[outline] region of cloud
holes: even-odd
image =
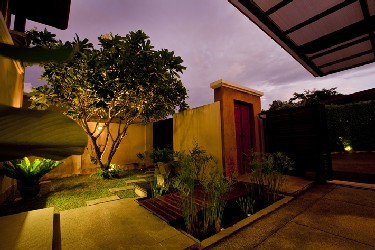
[[[25,82],[24,85],[24,91],[22,92],[26,93],[30,93],[31,92],[32,84],[28,82]]]
[[[187,102],[193,107],[213,101],[213,91],[209,88],[210,83],[219,79],[225,79],[252,88],[266,92],[262,102],[266,105],[276,99],[288,100],[294,92],[302,92],[304,89],[338,87],[344,92],[359,91],[374,86],[375,72],[374,64],[321,78],[315,78],[274,41],[227,1],[205,0],[173,1],[169,0],[147,1],[121,0],[113,0],[109,2],[100,0],[80,0],[72,1],[69,28],[65,31],[48,28],[64,41],[72,40],[76,32],[82,38],[86,37],[96,45],[98,35],[111,32],[115,34],[125,35],[130,31],[141,29],[150,36],[151,42],[157,49],[165,48],[175,51],[176,55],[181,56],[187,69],[182,76],[182,81],[188,89],[190,98]],[[36,80],[40,75],[40,71],[36,67],[27,68],[26,81],[38,86],[46,82]],[[42,29],[42,25],[28,22],[27,27],[37,26]]]

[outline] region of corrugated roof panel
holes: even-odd
[[[253,2],[260,8],[264,11],[266,11],[278,4],[282,2],[284,0],[254,0]]]
[[[326,73],[340,71],[340,70],[350,68],[357,65],[362,65],[367,62],[367,63],[372,62],[375,60],[375,57],[373,53],[371,53],[355,58],[339,63],[329,66],[322,68],[321,69],[323,73]]]
[[[321,76],[356,67],[373,62],[375,62],[375,0],[293,0],[285,0],[275,5],[275,2],[243,0],[228,0],[300,63],[304,67],[315,76]]]
[[[351,44],[355,44],[365,40],[369,40],[369,36],[367,35],[363,35],[347,41],[343,43],[337,44],[326,49],[316,52],[317,53],[305,54],[310,58],[316,58],[321,56],[322,54],[331,53],[331,51],[335,51],[336,50],[341,48],[339,47],[343,47],[343,48],[351,46],[349,45]]]
[[[371,50],[372,46],[370,41],[366,41],[359,43],[343,49],[333,52],[318,58],[311,60],[318,66],[319,66],[338,60],[349,57],[362,52]]]
[[[373,0],[367,0],[367,2],[369,9],[370,15],[375,15],[375,1]]]
[[[330,8],[338,4],[343,2],[343,0],[329,0],[331,1],[323,0],[313,0],[315,1],[307,0],[301,0],[299,1],[294,1],[269,16],[271,19],[273,21],[279,26],[281,30],[285,31],[300,23],[305,21],[312,17],[317,15],[329,8]]]
[[[305,26],[298,30],[289,34],[288,37],[294,41],[297,45],[301,45],[314,40],[325,35],[343,28],[347,26],[360,21],[363,20],[363,16],[361,10],[360,4],[358,2],[354,2],[354,3],[347,6],[325,17],[324,17],[309,25]]]

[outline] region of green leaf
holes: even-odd
[[[38,156],[58,160],[65,158],[71,155],[78,155],[82,154],[87,144],[87,136],[80,126],[71,119],[59,112],[46,110],[44,111],[15,108],[7,106],[0,105],[0,161],[12,160],[26,156]]]
[[[72,58],[75,51],[76,51],[76,47],[72,48],[47,49],[45,48],[28,48],[18,47],[14,45],[0,43],[0,55],[13,59],[31,63],[54,62],[63,62],[68,60]]]

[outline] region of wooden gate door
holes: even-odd
[[[235,113],[236,136],[237,152],[237,170],[239,174],[245,174],[246,154],[250,154],[250,151],[253,147],[253,140],[252,136],[253,124],[251,115],[253,111],[251,105],[237,102],[234,105]]]

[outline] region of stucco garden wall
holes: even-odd
[[[23,86],[24,74],[24,69],[21,63],[17,61],[11,60],[0,56],[0,104],[16,107],[22,107]],[[10,178],[0,175],[0,204],[6,198],[9,193],[13,192],[16,182]],[[0,12],[0,42],[8,44],[13,44],[13,42],[4,21],[2,14]]]
[[[143,153],[151,150],[153,144],[152,137],[152,123],[148,124],[133,124],[129,126],[126,136],[123,139],[116,153],[113,158],[112,163],[119,165],[123,169],[131,169],[136,167],[141,161],[137,158],[136,154],[140,152]],[[90,174],[95,172],[99,167],[91,162],[89,153],[90,147],[88,144],[88,147],[81,156],[73,156],[63,159],[64,163],[57,168],[46,175],[43,179],[58,178],[81,174]],[[118,127],[118,124],[113,124],[109,127],[114,134]],[[105,134],[103,133],[99,139],[100,141],[104,142]],[[90,123],[89,126],[94,127],[96,123]],[[108,151],[104,156],[104,157],[108,157]],[[144,162],[147,164],[152,164],[148,162]],[[110,147],[110,143],[108,147]]]
[[[220,102],[215,102],[215,103],[188,110],[173,115],[173,143],[175,151],[186,151],[191,150],[195,142],[202,148],[217,158],[221,170],[222,168],[222,148],[221,125]]]

